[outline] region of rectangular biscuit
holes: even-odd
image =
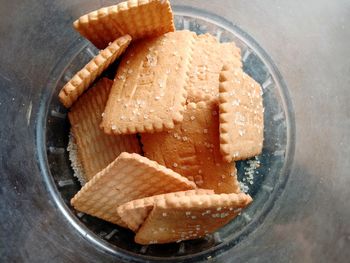
[[[130,35],[134,40],[147,37],[155,37],[175,30],[173,20],[173,16],[169,1],[165,0],[130,0],[128,1],[119,3],[119,4],[99,9],[84,15],[74,22],[74,27],[80,34],[88,39],[97,47],[101,49],[105,48],[110,42],[117,38],[126,34]]]
[[[220,122],[220,150],[225,161],[230,162],[233,160],[240,160],[252,157],[261,153],[263,144],[264,118],[263,116],[264,112],[261,86],[256,81],[246,74],[240,69],[234,68],[230,66],[224,66],[220,76],[219,96]]]
[[[73,76],[71,80],[66,83],[59,93],[59,98],[62,104],[68,109],[88,87],[101,75],[103,71],[107,69],[116,59],[120,57],[128,46],[132,38],[128,35],[124,35],[113,42],[107,47],[103,50],[87,64],[78,72]]]
[[[172,196],[186,196],[193,195],[210,194],[214,194],[213,190],[201,189],[195,189],[197,190],[192,190],[176,192],[158,195],[147,197],[140,199],[134,200],[126,203],[118,207],[117,211],[122,220],[129,228],[135,232],[137,231],[147,217],[150,212],[153,208],[154,203],[158,200],[171,197]]]
[[[119,225],[126,226],[118,215],[117,210],[118,206],[132,200],[164,193],[189,190],[196,188],[195,184],[184,177],[138,154],[130,154],[125,152],[120,154],[118,158],[96,175],[87,183],[81,189],[71,200],[72,206],[77,210]]]
[[[76,103],[71,108],[68,117],[71,124],[71,131],[76,147],[76,159],[72,158],[70,159],[77,161],[71,164],[74,167],[79,167],[80,163],[82,172],[81,176],[85,182],[89,181],[95,174],[99,172],[114,160],[122,152],[140,153],[141,149],[137,137],[134,135],[116,136],[111,136],[104,133],[99,127],[99,125],[102,119],[102,114],[113,82],[105,77],[97,82],[95,86],[93,87],[80,97]],[[70,150],[74,149],[71,144]]]
[[[174,128],[174,123],[181,122],[183,118],[182,114],[186,100],[186,87],[188,79],[188,71],[191,60],[193,44],[195,33],[187,31],[177,31],[168,33],[157,38],[145,39],[134,44],[128,49],[121,62],[105,109],[105,114],[101,126],[107,134],[128,134],[160,131]]]
[[[239,214],[252,200],[250,196],[243,193],[238,194],[222,194],[218,195],[214,194],[182,196],[173,196],[156,201],[153,209],[136,234],[135,238],[135,242],[141,244],[160,244],[200,238],[215,231],[229,222]]]
[[[161,164],[172,169],[182,175],[195,182],[199,188],[212,189],[217,193],[236,193],[240,191],[237,179],[235,164],[226,163],[222,159],[220,151],[219,132],[219,123],[218,108],[215,102],[200,102],[198,103],[189,103],[185,108],[183,122],[175,125],[174,129],[170,131],[151,134],[141,134],[141,140],[143,147],[144,155],[149,158],[156,161]]]
[[[227,43],[219,43],[215,37],[207,33],[202,35],[197,36],[194,45],[193,57],[189,77],[189,84],[187,87],[188,96],[186,101],[191,102],[197,102],[207,100],[217,100],[219,95],[219,77],[223,64],[229,64],[240,69],[242,66],[240,50],[233,42]]]

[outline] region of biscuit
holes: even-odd
[[[172,129],[174,128],[174,124],[182,121],[183,117],[183,111],[186,100],[186,87],[188,80],[188,72],[191,61],[192,51],[195,33],[187,31],[171,32],[159,37],[143,40],[131,45],[124,56],[119,66],[117,73],[105,110],[105,114],[101,126],[107,134],[128,134],[149,132],[149,133]]]
[[[219,77],[223,64],[226,63],[238,68],[242,67],[240,51],[233,42],[227,43],[219,43],[215,37],[209,34],[204,34],[196,37],[195,46],[193,53],[193,60],[190,71],[189,80],[189,84],[187,88],[188,93],[187,102],[197,102],[205,100],[218,100],[219,92],[218,88],[219,86]]]
[[[190,190],[196,188],[195,184],[178,174],[138,154],[130,154],[124,152],[103,170],[96,175],[87,183],[81,189],[71,200],[72,206],[77,210],[119,225],[126,226],[120,218],[117,212],[117,207],[122,204],[132,200],[159,194],[180,191]]]
[[[189,103],[185,109],[183,122],[176,125],[173,130],[165,132],[150,134],[141,134],[141,140],[145,156],[175,171],[193,181],[201,188],[212,189],[217,193],[236,193],[240,191],[237,179],[235,164],[226,163],[222,159],[220,151],[219,134],[219,121],[218,108],[216,104],[212,102],[201,102],[197,103]]]
[[[197,190],[192,190],[176,192],[158,195],[144,198],[131,201],[124,204],[118,207],[117,211],[122,220],[129,228],[135,232],[137,231],[147,217],[150,212],[153,208],[154,203],[158,200],[166,198],[173,196],[182,196],[208,194],[214,194],[213,190],[199,189],[195,189]]]
[[[264,110],[263,106],[262,91],[261,87],[256,81],[239,69],[225,65],[220,75],[219,98],[220,124],[220,150],[225,161],[230,162],[233,160],[240,160],[252,157],[261,153],[263,145],[264,120],[263,115]]]
[[[252,200],[250,196],[243,193],[238,194],[223,194],[217,195],[213,194],[205,195],[177,196],[173,196],[156,201],[153,209],[138,231],[135,237],[135,242],[141,244],[160,244],[200,238],[215,231],[229,222],[239,214]]]
[[[120,3],[116,5],[105,7],[82,16],[73,23],[74,28],[83,36],[92,42],[97,47],[101,49],[105,48],[110,42],[117,38],[126,34],[130,35],[134,40],[147,37],[155,37],[174,30],[173,16],[169,1],[149,0],[128,0],[130,1]]]
[[[103,50],[78,72],[72,78],[61,90],[59,93],[59,98],[61,102],[65,107],[69,108],[88,87],[100,76],[102,72],[108,68],[117,58],[119,58],[128,46],[131,40],[131,38],[128,34],[117,39],[112,43],[105,49]]]
[[[87,182],[94,176],[114,160],[122,152],[140,153],[141,149],[136,135],[112,136],[106,134],[98,127],[102,119],[101,115],[104,109],[113,81],[106,78],[103,78],[93,87],[80,97],[76,103],[71,108],[68,117],[71,124],[71,132],[74,138],[76,145],[76,162],[73,157],[72,167],[81,167],[80,178],[83,178],[83,181]]]

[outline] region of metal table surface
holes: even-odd
[[[246,239],[238,244],[230,259],[236,262],[348,262],[350,257],[350,165],[349,159],[350,151],[350,2],[346,0],[330,1],[325,0],[289,1],[266,0],[236,1],[194,1],[180,0],[171,2],[178,5],[191,5],[221,16],[236,24],[251,35],[270,55],[286,81],[294,107],[296,126],[296,149],[292,170],[286,187],[276,206],[268,216],[268,220]],[[113,256],[93,248],[88,241],[80,237],[57,210],[44,185],[36,156],[35,133],[40,96],[48,80],[49,73],[70,44],[77,36],[71,26],[73,19],[86,12],[114,1],[70,1],[66,0],[8,1],[2,0],[0,4],[0,103],[1,114],[0,139],[0,262],[115,262]]]

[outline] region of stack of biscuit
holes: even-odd
[[[199,238],[214,232],[232,220],[252,202],[252,198],[240,190],[234,161],[250,158],[262,152],[263,134],[263,109],[261,87],[250,77],[243,72],[239,48],[233,43],[221,43],[209,34],[198,35],[189,31],[175,31],[172,12],[169,1],[153,0],[130,0],[121,4],[100,9],[83,16],[74,22],[75,29],[102,51],[70,80],[59,93],[60,100],[69,110],[68,116],[71,124],[70,159],[83,188],[71,199],[72,206],[77,210],[130,229],[136,233],[135,242],[142,244],[159,244]],[[101,77],[102,73],[118,59],[119,64],[114,80]]]

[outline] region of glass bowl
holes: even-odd
[[[250,160],[237,162],[238,175],[242,189],[251,195],[254,201],[246,210],[230,223],[215,233],[201,239],[163,245],[154,245],[144,246],[136,244],[133,240],[134,234],[130,231],[99,219],[76,211],[70,206],[70,200],[81,187],[78,181],[73,175],[73,171],[70,165],[67,149],[69,130],[70,126],[67,117],[67,111],[58,101],[58,93],[65,83],[93,57],[97,54],[98,50],[86,40],[80,38],[72,44],[64,56],[52,71],[48,85],[48,91],[42,98],[37,127],[37,144],[39,160],[43,177],[49,191],[59,210],[82,237],[90,241],[94,247],[115,255],[118,259],[130,262],[142,262],[149,260],[162,262],[181,261],[197,262],[209,258],[213,258],[224,251],[232,249],[263,223],[266,216],[273,208],[275,202],[285,187],[294,153],[294,120],[292,106],[286,86],[278,70],[264,50],[246,33],[231,23],[215,15],[192,8],[174,6],[175,24],[178,30],[188,29],[199,34],[210,33],[218,38],[222,42],[234,41],[241,50],[244,71],[260,83],[263,89],[264,119],[264,142],[262,154]],[[105,75],[113,79],[115,68],[111,68]]]

